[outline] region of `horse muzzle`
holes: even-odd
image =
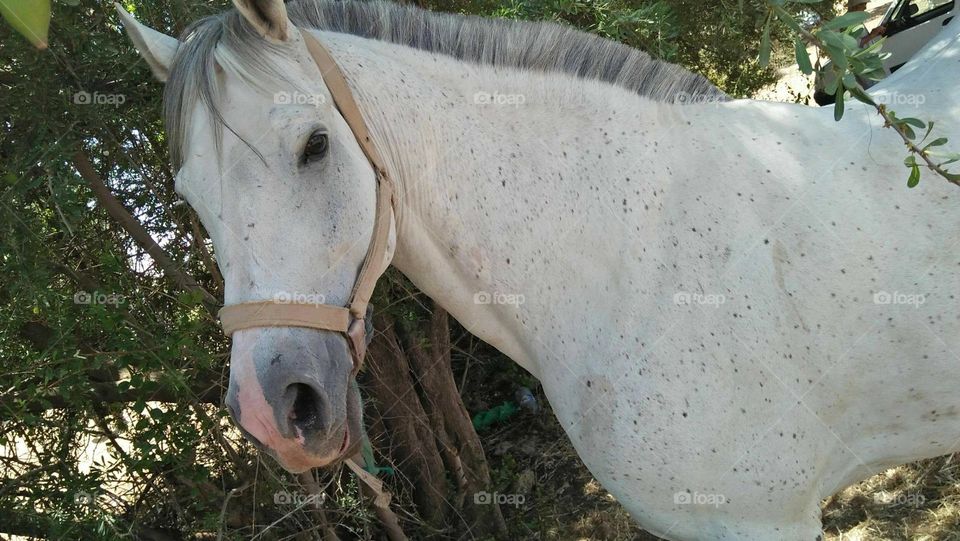
[[[362,437],[360,398],[353,380],[353,359],[346,339],[339,333],[301,328],[253,328],[234,333],[229,386],[226,399],[226,407],[244,435],[260,449],[275,458],[285,470],[299,473],[311,468],[329,465],[352,455],[360,445]]]

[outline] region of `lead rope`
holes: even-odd
[[[362,417],[361,418],[361,456],[363,460],[363,469],[372,475],[377,476],[381,474],[392,475],[396,472],[392,467],[386,466],[377,466],[371,442],[368,436]],[[352,384],[358,396],[360,394],[358,385],[354,379]]]
[[[358,409],[361,413],[361,455],[363,459],[363,466],[364,470],[373,475],[378,475],[382,473],[386,475],[393,475],[396,471],[391,467],[387,466],[381,467],[376,465],[375,457],[373,451],[372,444],[369,439],[363,420],[362,407],[362,401]],[[366,347],[372,341],[374,334],[373,314],[374,308],[372,304],[368,304],[364,321],[365,327],[365,335]],[[358,397],[360,392],[355,376],[352,381],[352,385]]]

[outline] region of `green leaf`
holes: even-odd
[[[852,73],[848,73],[844,75],[843,80],[844,87],[847,89],[851,89],[856,88],[860,86],[856,79],[855,75]]]
[[[871,96],[864,91],[858,84],[856,87],[849,89],[852,96],[859,101],[866,104],[871,106],[876,107],[876,103]]]
[[[178,294],[178,301],[182,304],[186,306],[192,306],[201,304],[203,299],[203,295],[200,291],[194,290],[192,291],[183,291]]]
[[[828,94],[835,94],[841,82],[841,77],[839,74],[834,77],[828,80],[824,90]]]
[[[812,63],[804,43],[799,38],[795,40],[795,53],[798,66],[802,73],[809,76],[813,71]]]
[[[948,143],[948,139],[945,137],[940,137],[931,142],[924,147],[924,149],[930,148],[933,147],[946,145]]]
[[[953,163],[960,161],[960,153],[940,153],[932,151],[927,153],[928,155],[946,159],[944,161],[938,164],[940,167],[944,167]]]
[[[28,39],[37,49],[44,50],[48,45],[48,34],[51,15],[51,0],[0,0],[0,15],[18,32]]]
[[[825,23],[821,28],[825,30],[836,30],[853,26],[861,25],[869,19],[870,15],[868,12],[851,12],[840,16]]]
[[[842,87],[838,87],[835,96],[834,115],[835,121],[840,121],[843,117],[845,108],[844,101],[844,97],[845,91]]]
[[[849,65],[849,62],[845,51],[841,48],[831,44],[826,44],[826,50],[827,54],[833,62],[833,69],[838,72],[838,79],[846,71]]]
[[[770,18],[768,17],[764,26],[760,47],[758,60],[761,67],[767,67],[769,63],[771,51],[771,42],[770,35],[772,22]]]
[[[797,34],[802,34],[803,30],[798,23],[789,12],[787,12],[782,6],[776,5],[772,5],[774,12],[779,19]]]
[[[919,129],[923,129],[926,128],[926,123],[919,119],[913,118],[908,117],[908,118],[899,119],[903,122]]]
[[[822,39],[826,45],[834,47],[845,53],[844,56],[852,55],[860,50],[858,40],[848,35],[828,30],[821,30],[816,34]]]
[[[919,182],[920,178],[920,169],[918,165],[914,165],[911,170],[907,183],[908,188],[913,188],[917,186]]]
[[[921,142],[926,140],[929,136],[933,129],[935,125],[935,121],[930,121],[927,126],[927,130]]]

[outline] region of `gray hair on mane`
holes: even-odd
[[[403,45],[476,63],[568,74],[584,79],[605,81],[658,101],[673,102],[680,96],[701,97],[723,100],[726,96],[705,78],[676,65],[655,59],[642,51],[553,22],[530,22],[433,12],[416,7],[378,0],[295,0],[287,4],[288,17],[297,27],[338,32]],[[197,21],[184,31],[164,92],[164,110],[173,165],[178,169],[182,164],[189,117],[198,100],[208,107],[217,127],[226,126],[217,106],[216,66],[236,73],[251,85],[262,86],[265,80],[288,80],[271,66],[268,53],[284,51],[283,45],[263,40],[235,9]]]

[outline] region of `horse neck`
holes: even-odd
[[[828,111],[771,104],[747,103],[678,106],[655,102],[609,85],[571,80],[561,75],[511,74],[397,46],[340,35],[322,35],[346,71],[372,131],[398,184],[398,239],[394,265],[471,331],[538,376],[545,357],[570,354],[569,333],[618,328],[617,315],[630,309],[625,294],[641,287],[642,276],[631,275],[628,257],[658,257],[647,251],[645,240],[662,228],[672,197],[711,197],[712,191],[737,189],[718,182],[716,175],[737,171],[746,190],[762,190],[761,172],[776,168],[782,182],[800,185],[822,169],[799,164],[797,146],[808,134],[840,140],[870,128],[848,121],[845,131],[832,129]],[[690,196],[677,184],[693,179],[709,186]]]

